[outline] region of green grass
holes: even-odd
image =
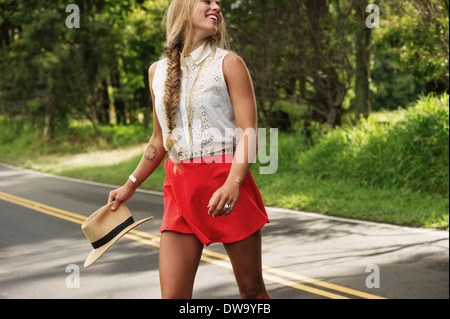
[[[427,97],[419,100],[416,106],[406,110],[401,110],[391,113],[393,120],[385,122],[378,122],[373,118],[362,120],[357,126],[348,126],[341,129],[331,131],[318,145],[299,156],[298,164],[302,173],[326,179],[344,180],[362,185],[367,185],[385,188],[408,188],[432,194],[438,194],[448,197],[449,191],[449,117],[448,98],[445,94],[442,98]]]
[[[19,164],[28,159],[33,159],[48,156],[63,156],[83,153],[94,152],[100,150],[113,150],[147,142],[151,135],[152,129],[144,129],[142,125],[131,126],[126,126],[122,125],[116,126],[101,126],[98,133],[91,125],[74,122],[65,127],[62,127],[51,141],[47,141],[43,136],[42,129],[34,129],[29,126],[27,122],[20,119],[8,119],[0,115],[0,156],[3,161],[18,161]]]
[[[314,179],[306,176],[286,174],[280,175],[272,181],[264,176],[254,174],[256,182],[259,187],[266,205],[306,211],[318,212],[329,215],[381,222],[419,227],[447,229],[449,224],[448,216],[448,199],[438,195],[432,195],[406,188],[384,188],[369,186],[363,186],[343,181]]]
[[[315,143],[311,145],[300,130],[293,134],[280,133],[278,141],[278,169],[275,174],[263,175],[259,173],[259,163],[255,163],[251,169],[266,205],[315,212],[337,216],[421,227],[449,229],[449,189],[448,148],[449,124],[448,98],[444,96],[440,98],[428,97],[420,99],[415,106],[405,110],[373,114],[369,119],[334,130],[322,129],[320,138],[318,125],[313,133]],[[119,185],[123,183],[138,164],[152,130],[145,131],[141,126],[102,127],[99,134],[87,125],[73,125],[58,135],[52,143],[46,143],[39,134],[20,122],[0,119],[0,160],[20,166],[61,175]],[[165,175],[162,164],[144,184],[143,188],[161,191]]]

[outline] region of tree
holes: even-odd
[[[353,4],[355,8],[355,16],[356,20],[359,25],[355,38],[356,56],[356,67],[355,90],[355,110],[357,117],[368,117],[371,111],[370,92],[369,86],[370,74],[370,53],[369,48],[371,36],[371,29],[366,24],[367,17],[366,16],[366,9],[368,6],[368,0],[363,1],[361,0],[355,0]]]
[[[307,14],[309,41],[305,43],[310,46],[313,50],[311,55],[306,56],[307,62],[309,67],[304,70],[307,76],[307,80],[314,89],[313,94],[313,98],[301,97],[307,101],[310,107],[310,120],[316,121],[320,123],[327,123],[331,128],[341,124],[341,116],[343,112],[342,103],[348,90],[351,68],[349,62],[349,58],[351,46],[348,42],[347,37],[347,25],[351,8],[347,5],[341,6],[342,2],[336,1],[327,2],[326,0],[305,0],[303,7]]]
[[[327,0],[299,0],[283,1],[266,0],[260,1],[233,2],[227,9],[231,11],[226,17],[230,20],[236,46],[240,49],[248,64],[255,83],[255,91],[259,102],[259,106],[269,123],[275,119],[273,107],[275,102],[282,98],[290,98],[307,104],[309,109],[309,121],[317,121],[321,123],[327,123],[332,127],[340,124],[340,118],[343,112],[342,103],[350,84],[351,70],[349,59],[352,47],[348,38],[349,20],[351,8],[348,1],[343,2]]]
[[[243,58],[246,62],[253,79],[255,92],[257,98],[258,108],[267,124],[272,127],[277,119],[274,115],[274,103],[280,99],[280,88],[286,84],[287,73],[282,61],[286,42],[285,38],[288,34],[284,18],[286,17],[285,11],[288,1],[284,0],[277,1],[271,0],[250,0],[248,1],[227,1],[223,3],[223,9],[232,39],[232,49],[237,51]]]
[[[131,93],[130,97],[136,104],[136,110],[143,109],[144,117],[144,125],[146,128],[150,125],[152,108],[148,77],[148,70],[150,65],[160,59],[162,54],[162,47],[165,37],[163,22],[164,13],[169,4],[169,0],[146,0],[140,5],[135,7],[126,19],[126,27],[124,33],[124,41],[127,44],[123,53],[123,59],[127,72],[123,72],[122,82],[126,83]]]
[[[443,90],[448,92],[449,86],[449,0],[403,0],[399,1],[385,0],[383,9],[385,12],[382,26],[375,35],[373,49],[381,53],[389,55],[393,62],[400,70],[410,72],[415,78],[422,79],[428,82],[440,81],[445,85]]]
[[[427,81],[431,86],[440,83],[448,92],[448,0],[385,0],[379,3],[382,27],[369,30],[365,25],[367,0],[230,0],[223,2],[223,10],[232,38],[232,46],[246,61],[253,78],[260,117],[268,126],[290,130],[290,110],[281,109],[279,101],[289,101],[291,107],[307,110],[306,127],[312,122],[327,123],[331,128],[340,125],[342,114],[350,110],[367,116],[372,106],[394,108],[416,98],[421,81]],[[0,0],[0,112],[9,116],[20,116],[51,138],[55,130],[66,128],[71,120],[90,120],[98,131],[100,124],[110,124],[110,107],[115,110],[117,123],[133,122],[139,113],[143,113],[146,127],[150,124],[151,107],[148,83],[148,67],[161,57],[164,34],[162,19],[170,0],[73,0],[80,9],[80,28],[70,29],[65,24],[67,2],[60,0]]]

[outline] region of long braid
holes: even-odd
[[[168,130],[168,136],[167,134],[166,144],[169,154],[174,145],[174,139],[172,133],[173,129],[175,129],[175,117],[180,99],[181,68],[180,61],[180,43],[179,43],[170,47],[164,46],[164,50],[166,54],[168,67],[167,70],[164,92],[164,99],[163,99],[165,115],[165,119]]]

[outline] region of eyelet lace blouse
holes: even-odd
[[[180,99],[175,118],[175,128],[172,132],[172,136],[175,140],[174,149],[169,156],[178,160],[182,160],[215,155],[232,153],[238,142],[239,135],[236,129],[236,124],[232,105],[224,77],[222,68],[224,58],[229,52],[220,48],[213,50],[209,44],[201,46],[184,59],[187,66],[182,66]],[[164,87],[167,69],[167,58],[158,61],[152,84],[155,100],[155,109],[162,131],[165,150],[167,150],[166,141],[168,130],[166,123],[163,100],[164,96]],[[189,128],[189,100],[191,113],[191,122]]]

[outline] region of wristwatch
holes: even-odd
[[[131,174],[129,177],[129,178],[133,183],[139,187],[139,185],[140,187],[142,183],[135,177]]]

